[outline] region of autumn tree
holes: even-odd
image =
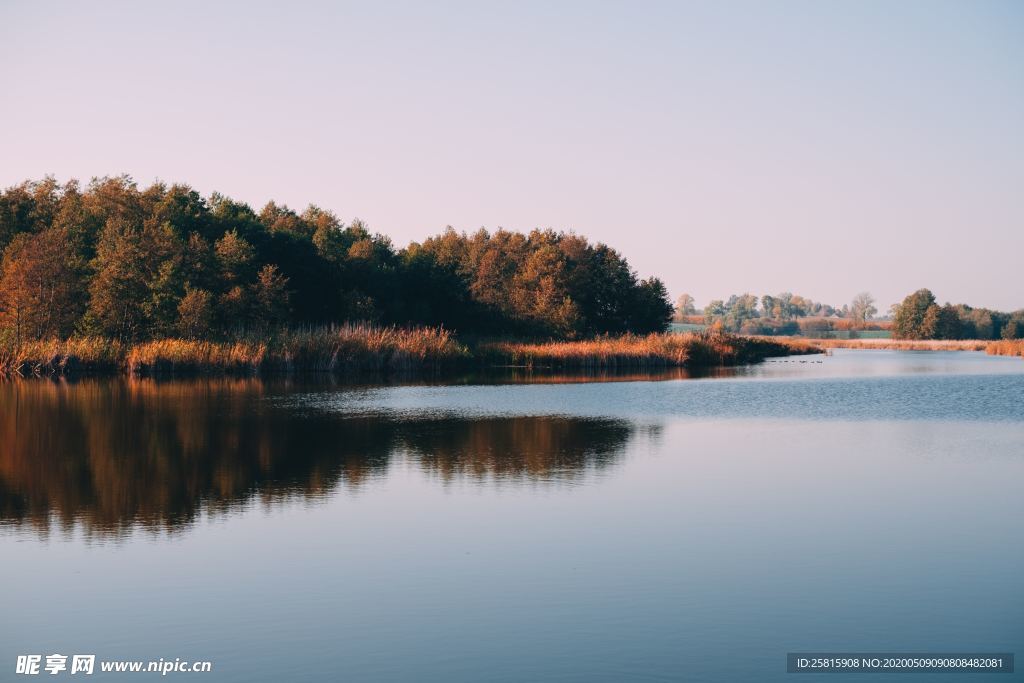
[[[26,338],[35,339],[47,337],[65,336],[71,333],[84,307],[84,300],[81,290],[81,269],[64,229],[50,228],[38,233],[19,233],[4,251],[0,269],[0,326],[12,331],[16,343]]]
[[[188,286],[177,307],[178,318],[177,325],[177,332],[182,336],[190,339],[209,335],[212,328],[214,311],[213,306],[213,298],[210,292],[202,289],[194,289]]]
[[[123,340],[132,340],[168,331],[175,321],[179,284],[178,264],[182,247],[169,226],[148,224],[142,227],[135,226],[122,219],[110,219],[102,230],[93,264],[95,273],[89,288],[90,297],[86,325],[94,331]]]

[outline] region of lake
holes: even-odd
[[[674,371],[651,377],[485,377],[379,385],[254,379],[22,381],[0,383],[0,665],[7,681],[20,654],[95,653],[98,660],[210,660],[214,671],[196,678],[220,681],[527,681],[785,681],[787,651],[1024,652],[1024,361],[975,353],[837,350],[832,355],[779,359],[698,379]]]

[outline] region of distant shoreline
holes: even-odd
[[[902,350],[927,351],[984,351],[991,355],[1018,356],[1024,357],[1024,340],[920,340],[873,338],[864,338],[860,339],[816,339],[812,342],[819,347],[828,348]]]

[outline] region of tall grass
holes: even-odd
[[[178,339],[164,339],[144,343],[131,347],[125,359],[125,368],[132,375],[189,373],[198,372],[240,374],[259,372],[267,356],[267,347],[265,343],[239,341],[227,343]]]
[[[47,340],[25,341],[18,345],[6,348],[0,348],[0,374],[9,375],[37,375],[106,372],[114,371],[122,364],[126,348],[118,341],[97,337],[80,337],[63,340],[55,339]]]
[[[146,343],[133,348],[127,356],[127,369],[132,374],[169,374],[177,372],[200,372],[255,373],[261,370],[324,373],[402,371],[436,369],[467,357],[469,352],[444,328],[413,328],[381,327],[365,324],[345,325],[284,331],[262,339],[254,338],[226,343],[206,342],[171,339]]]
[[[703,331],[698,333],[635,335],[604,337],[583,341],[531,343],[513,342],[494,342],[480,346],[480,352],[494,361],[530,368],[540,367],[559,368],[594,369],[726,366],[759,361],[766,357],[795,354],[818,353],[819,349],[805,341],[744,337],[712,331]]]
[[[442,328],[412,328],[382,327],[364,324],[347,325],[284,331],[262,338],[252,337],[226,342],[179,339],[162,339],[126,346],[114,340],[93,337],[28,342],[0,351],[0,375],[61,375],[79,371],[111,371],[122,369],[134,375],[209,373],[214,374],[254,374],[264,371],[332,373],[431,370],[468,358],[470,353],[449,331]]]
[[[989,342],[985,352],[991,355],[999,355],[1024,357],[1024,339],[1019,339],[1015,340],[1002,340]]]

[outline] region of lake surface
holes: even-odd
[[[12,678],[17,654],[95,653],[98,660],[211,660],[214,672],[194,677],[213,681],[594,681],[783,681],[788,651],[1024,651],[1024,361],[973,352],[835,351],[832,356],[780,359],[698,380],[669,372],[645,382],[626,377],[477,378],[380,386],[225,379],[157,383],[146,380],[23,381],[0,383],[0,681]],[[955,681],[1017,679],[1013,676],[951,676]],[[121,673],[110,681],[148,677]]]

